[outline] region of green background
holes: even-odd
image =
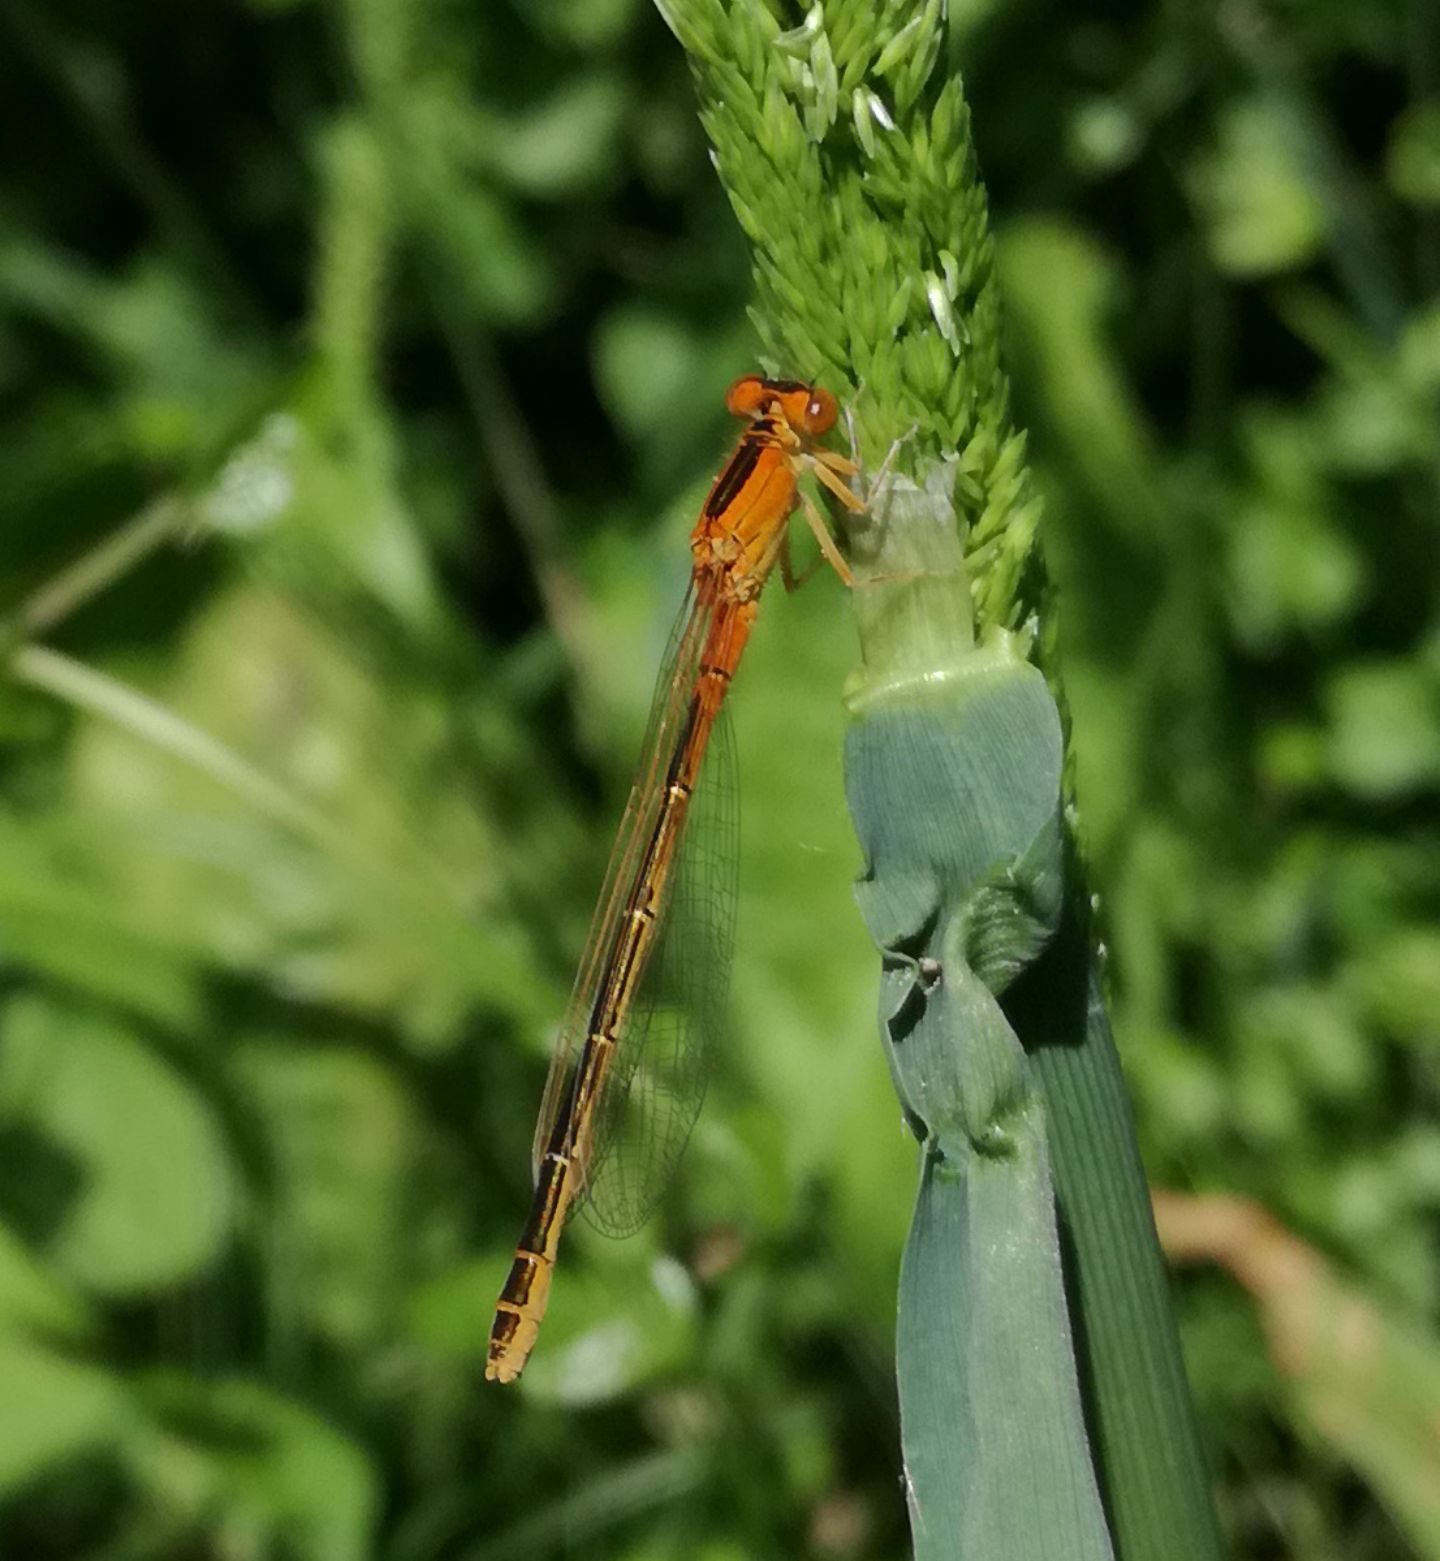
[[[832,578],[767,603],[733,699],[746,803],[734,1000],[707,1107],[662,1217],[624,1244],[573,1226],[541,1347],[519,1390],[479,1383],[490,1310],[526,1201],[532,1114],[687,564],[686,530],[727,440],[723,387],[752,364],[747,255],[708,164],[680,48],[640,0],[97,5],[0,2],[0,588],[9,672],[0,688],[0,1555],[47,1558],[899,1557],[906,1549],[890,1339],[915,1167],[873,1027],[876,962],[849,893],[858,858],[843,807],[840,688],[857,655],[848,607]],[[952,5],[1000,247],[1018,417],[1030,427],[1061,611],[1083,833],[1102,907],[1117,1024],[1152,1180],[1180,1195],[1192,1264],[1176,1270],[1182,1329],[1233,1553],[1247,1559],[1439,1556],[1440,1031],[1440,19],[1427,1],[1186,7],[972,0]],[[1253,1200],[1239,1238],[1198,1224],[1213,1193]],[[62,613],[48,584],[98,556],[95,594]],[[122,569],[103,549],[135,526],[175,542]]]

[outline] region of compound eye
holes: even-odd
[[[725,400],[727,410],[733,415],[741,417],[752,417],[761,410],[769,394],[765,382],[760,376],[751,374],[740,377],[728,389]]]
[[[805,406],[804,421],[806,431],[812,435],[821,435],[833,427],[838,415],[838,407],[833,395],[822,389],[817,389],[812,392]]]

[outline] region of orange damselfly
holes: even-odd
[[[825,557],[848,585],[852,577],[821,516],[797,483],[807,469],[852,511],[864,508],[842,479],[858,470],[854,463],[815,444],[837,421],[834,396],[809,384],[751,375],[734,382],[725,398],[728,411],[749,421],[731,458],[714,481],[691,537],[693,578],[657,682],[646,742],[550,1069],[532,1152],[535,1186],[531,1209],[495,1311],[485,1377],[505,1383],[518,1377],[532,1351],[545,1310],[562,1226],[587,1197],[600,1225],[618,1235],[641,1225],[685,1144],[703,1093],[703,1070],[697,1065],[705,1021],[690,1010],[723,1005],[731,910],[722,887],[719,911],[707,901],[696,857],[708,855],[710,875],[733,881],[733,812],[705,847],[694,843],[702,834],[696,793],[708,748],[729,749],[722,704],[749,637],[762,588],[778,560],[787,586],[793,585],[787,523],[800,503]],[[686,952],[666,914],[687,900],[707,918],[712,947]]]

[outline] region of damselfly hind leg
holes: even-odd
[[[824,558],[832,567],[847,587],[853,587],[855,582],[853,574],[837,546],[825,519],[809,495],[802,492],[799,497],[807,523],[816,539]],[[838,484],[842,491],[849,495],[849,490]],[[856,501],[856,508],[863,507]],[[817,477],[821,469],[817,468]],[[852,501],[855,495],[850,494]]]
[[[813,453],[811,469],[817,480],[852,513],[863,513],[866,507],[865,502],[844,482],[839,474],[854,475],[859,472],[859,468],[854,462],[828,451],[822,451]]]

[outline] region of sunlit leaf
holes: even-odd
[[[96,1291],[121,1296],[141,1294],[194,1274],[214,1260],[228,1235],[233,1214],[234,1186],[230,1157],[212,1109],[194,1085],[123,1025],[80,1007],[35,997],[13,1000],[4,1016],[4,1047],[0,1051],[0,1086],[11,1122],[21,1121],[51,1144],[74,1169],[67,1177],[57,1163],[54,1185],[34,1216],[45,1250],[63,1274]]]

